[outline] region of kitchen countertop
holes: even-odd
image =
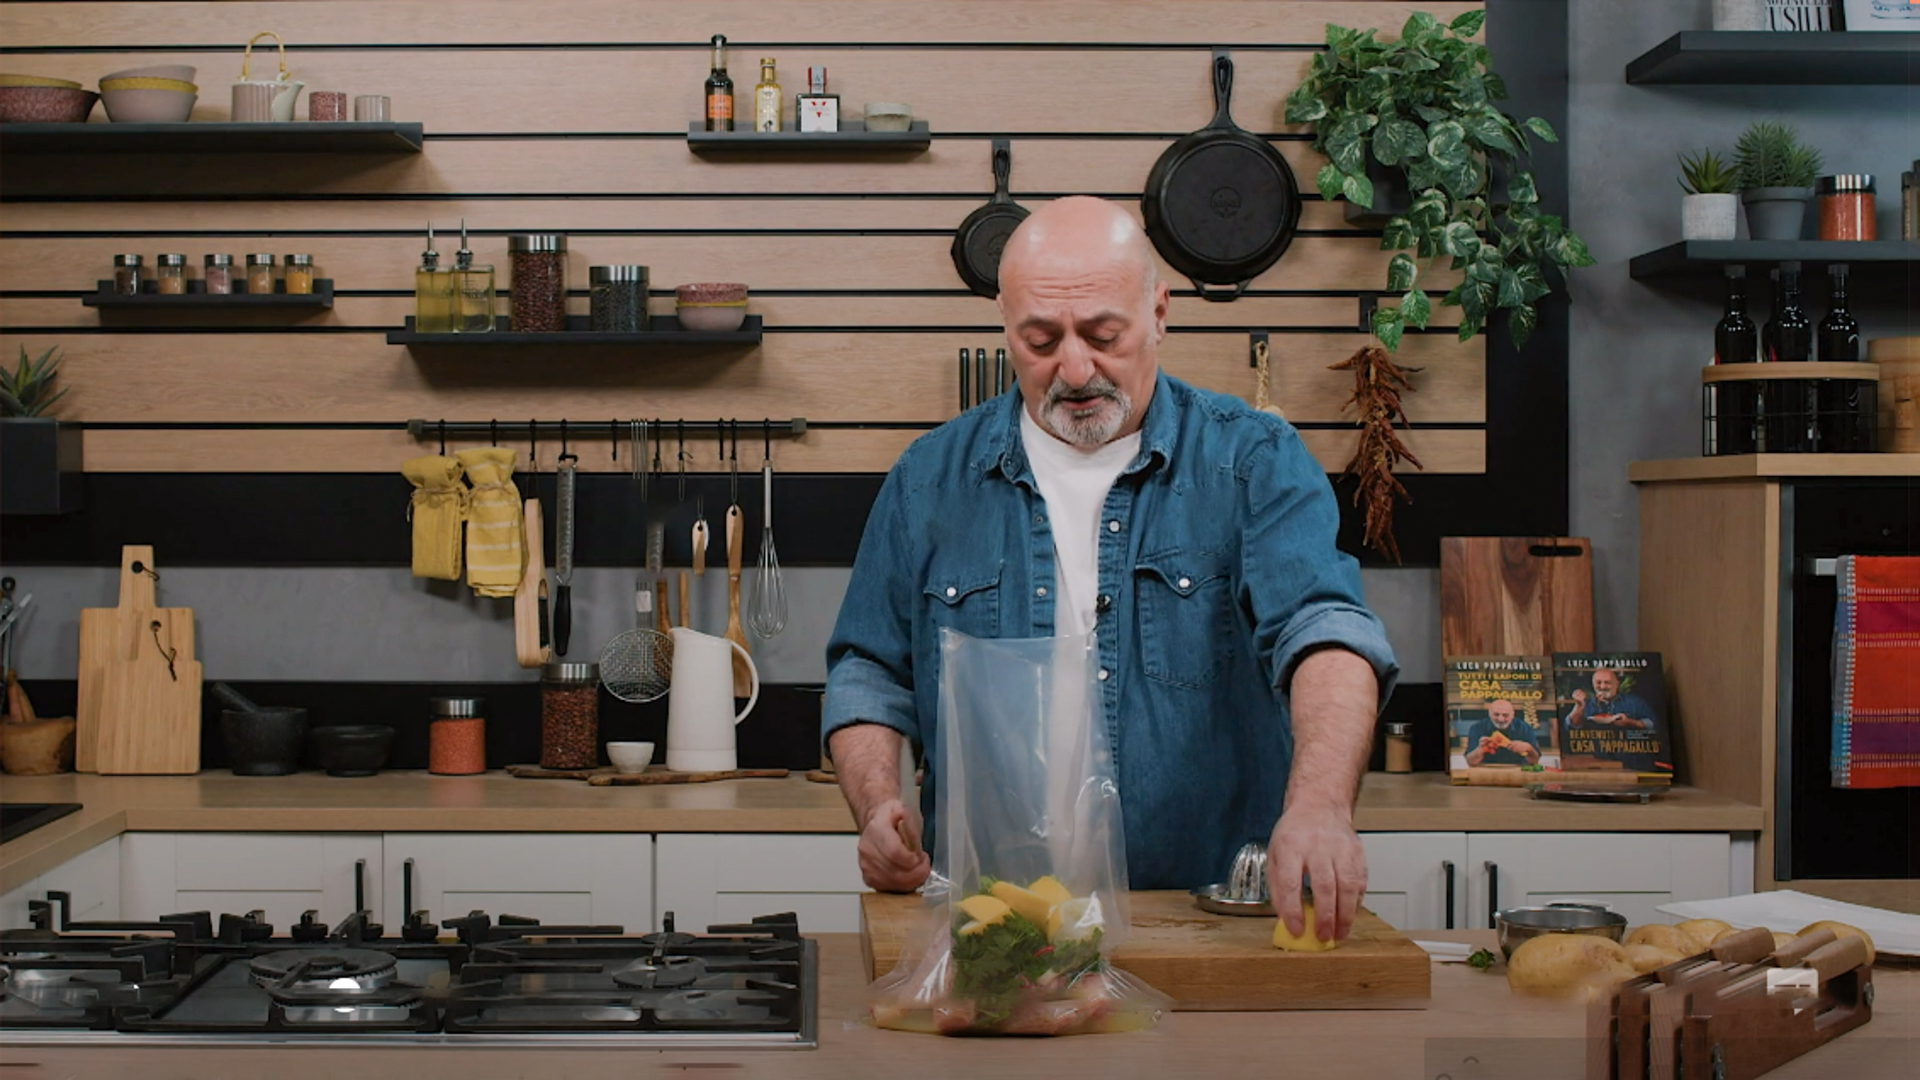
[[[822,935],[818,1051],[463,1050],[459,1048],[258,1050],[0,1047],[0,1068],[10,1080],[46,1080],[98,1076],[306,1079],[352,1075],[358,1080],[567,1076],[571,1080],[662,1075],[723,1075],[731,1078],[954,1077],[1054,1080],[1067,1076],[1146,1077],[1311,1075],[1317,1080],[1433,1077],[1446,1074],[1461,1080],[1580,1080],[1585,1050],[1583,1004],[1513,996],[1502,977],[1456,964],[1434,965],[1430,1006],[1426,1010],[1171,1014],[1154,1033],[1047,1039],[949,1039],[847,1025],[862,1008],[864,992],[857,935]],[[1911,1078],[1920,1053],[1920,971],[1882,966],[1875,970],[1876,1016],[1869,1024],[1768,1074],[1770,1080]],[[1413,937],[1493,945],[1491,931],[1434,931],[1413,933]]]
[[[0,847],[0,889],[14,887],[126,831],[356,832],[657,832],[852,833],[854,824],[836,786],[793,778],[680,785],[593,787],[579,781],[518,779],[499,772],[463,777],[434,776],[423,772],[389,772],[366,778],[333,778],[314,771],[285,777],[238,777],[221,771],[190,776],[8,776],[4,798],[14,802],[79,802],[83,809]],[[1519,789],[1454,787],[1442,774],[1393,775],[1371,772],[1364,780],[1355,822],[1362,831],[1754,831],[1762,827],[1761,808],[1679,786],[1646,806],[1531,801]]]

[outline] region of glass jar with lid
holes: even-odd
[[[484,699],[476,697],[440,697],[431,700],[432,716],[429,729],[429,772],[442,775],[473,775],[486,771]]]
[[[1869,174],[1840,174],[1819,177],[1816,186],[1819,226],[1818,236],[1822,240],[1872,241],[1877,238],[1874,177]]]
[[[138,295],[142,290],[143,268],[143,256],[139,254],[116,254],[113,258],[113,292],[118,295]]]
[[[566,265],[567,237],[562,234],[517,234],[509,236],[511,330],[518,332],[558,332],[566,329]]]
[[[157,292],[166,295],[184,295],[187,291],[185,269],[187,256],[176,253],[166,253],[158,256],[155,279]]]
[[[247,290],[248,294],[272,294],[275,290],[275,256],[271,253],[255,253],[246,256]]]
[[[227,295],[233,293],[233,256],[229,254],[207,254],[204,258],[203,276],[204,290],[207,294]]]
[[[285,292],[289,294],[311,294],[314,290],[315,271],[312,254],[288,254],[285,258],[284,280]]]
[[[647,299],[649,279],[648,267],[640,265],[617,265],[590,267],[590,325],[592,330],[600,332],[642,332],[648,329]]]
[[[599,738],[598,715],[599,671],[595,663],[551,661],[542,666],[541,690],[542,698],[541,767],[551,769],[591,769],[599,766]]]

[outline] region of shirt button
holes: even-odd
[[[1097,677],[1100,681],[1104,682],[1108,680],[1110,676],[1110,673],[1108,669],[1102,668],[1097,672]]]
[[[1040,514],[1036,514],[1034,518],[1034,524],[1038,525],[1045,524],[1046,520],[1044,515]]]
[[[1043,598],[1046,596],[1048,591],[1046,587],[1042,586],[1036,589],[1036,595]]]
[[[1191,578],[1183,577],[1178,580],[1178,587],[1184,590],[1191,587]]]
[[[1119,533],[1121,530],[1121,523],[1117,520],[1110,520],[1108,524],[1108,531],[1111,533]]]
[[[945,591],[945,595],[949,598],[953,598],[957,596],[957,588],[949,586]]]

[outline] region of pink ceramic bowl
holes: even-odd
[[[686,330],[705,332],[730,332],[738,329],[743,325],[747,312],[747,304],[743,301],[735,303],[677,305],[676,314],[682,328]]]
[[[109,90],[102,97],[110,121],[120,123],[175,123],[188,121],[198,95],[178,90],[141,88]]]
[[[0,87],[0,122],[19,123],[33,122],[46,123],[82,123],[86,121],[100,95],[91,91],[53,87]]]
[[[115,72],[101,77],[101,82],[129,78],[163,78],[189,83],[196,82],[197,68],[190,65],[156,65]]]
[[[676,291],[677,302],[683,304],[743,303],[748,299],[748,286],[743,283],[696,283],[677,286]]]

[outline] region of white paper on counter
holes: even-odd
[[[1413,942],[1428,953],[1432,961],[1438,963],[1466,963],[1471,955],[1476,951],[1475,947],[1464,943],[1417,940]]]
[[[1790,890],[1778,890],[1712,900],[1680,902],[1657,906],[1657,910],[1683,919],[1712,918],[1723,920],[1739,930],[1759,926],[1789,933],[1815,921],[1831,920],[1854,926],[1869,934],[1878,953],[1920,958],[1920,916],[1843,902]]]

